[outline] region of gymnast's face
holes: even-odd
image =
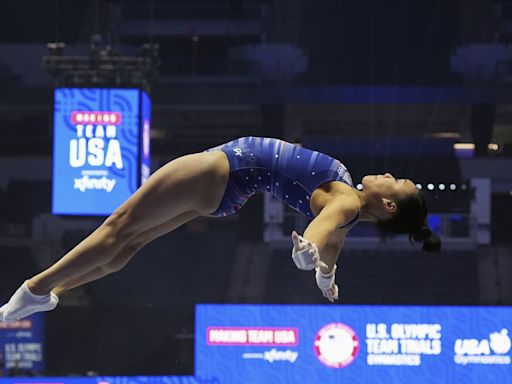
[[[378,202],[378,205],[381,205],[385,212],[392,214],[396,211],[396,204],[393,203],[397,200],[401,200],[409,195],[417,193],[417,189],[414,183],[408,179],[397,179],[387,172],[385,175],[367,175],[362,179],[363,191],[368,198],[374,202]]]

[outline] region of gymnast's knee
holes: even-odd
[[[106,274],[111,274],[120,271],[127,263],[127,261],[121,260],[117,260],[119,259],[115,258],[108,263],[101,266],[100,267],[102,271]]]
[[[138,235],[137,223],[129,211],[120,209],[118,209],[109,216],[102,225],[104,240],[104,242],[114,245],[117,244],[127,244]]]
[[[107,263],[101,266],[102,270],[108,274],[114,273],[119,271],[126,266],[131,259],[145,244],[139,243],[130,243],[123,247],[122,251],[111,260]]]

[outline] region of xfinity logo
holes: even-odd
[[[295,351],[289,350],[278,350],[274,348],[273,349],[265,351],[261,353],[244,353],[242,356],[243,359],[259,359],[264,360],[270,363],[275,363],[273,362],[281,361],[288,362],[293,364],[297,360],[299,353]]]
[[[74,178],[74,184],[73,188],[84,192],[88,190],[104,190],[109,193],[112,191],[116,183],[116,179],[108,179],[107,177],[97,178],[91,178],[87,175],[80,178]]]

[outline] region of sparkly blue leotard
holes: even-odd
[[[239,210],[252,195],[258,192],[266,192],[270,193],[285,203],[293,209],[313,219],[314,215],[310,208],[309,199],[314,190],[324,183],[331,181],[341,181],[353,187],[351,176],[345,166],[339,161],[325,154],[307,149],[278,139],[255,137],[243,137],[210,149],[208,151],[223,151],[229,159],[230,169],[229,181],[220,206],[210,215],[215,216],[226,216],[234,213]],[[358,219],[358,215],[344,226],[348,226]]]

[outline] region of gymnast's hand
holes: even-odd
[[[324,273],[317,267],[315,276],[317,285],[323,294],[330,302],[334,302],[334,300],[338,300],[338,294],[339,292],[338,287],[335,283],[335,278],[336,266],[335,264],[332,271],[328,273]]]
[[[293,247],[292,254],[292,258],[294,262],[298,269],[305,270],[312,270],[316,268],[321,267],[327,268],[326,264],[320,260],[320,255],[317,247],[314,243],[307,240],[293,231],[292,234]]]

